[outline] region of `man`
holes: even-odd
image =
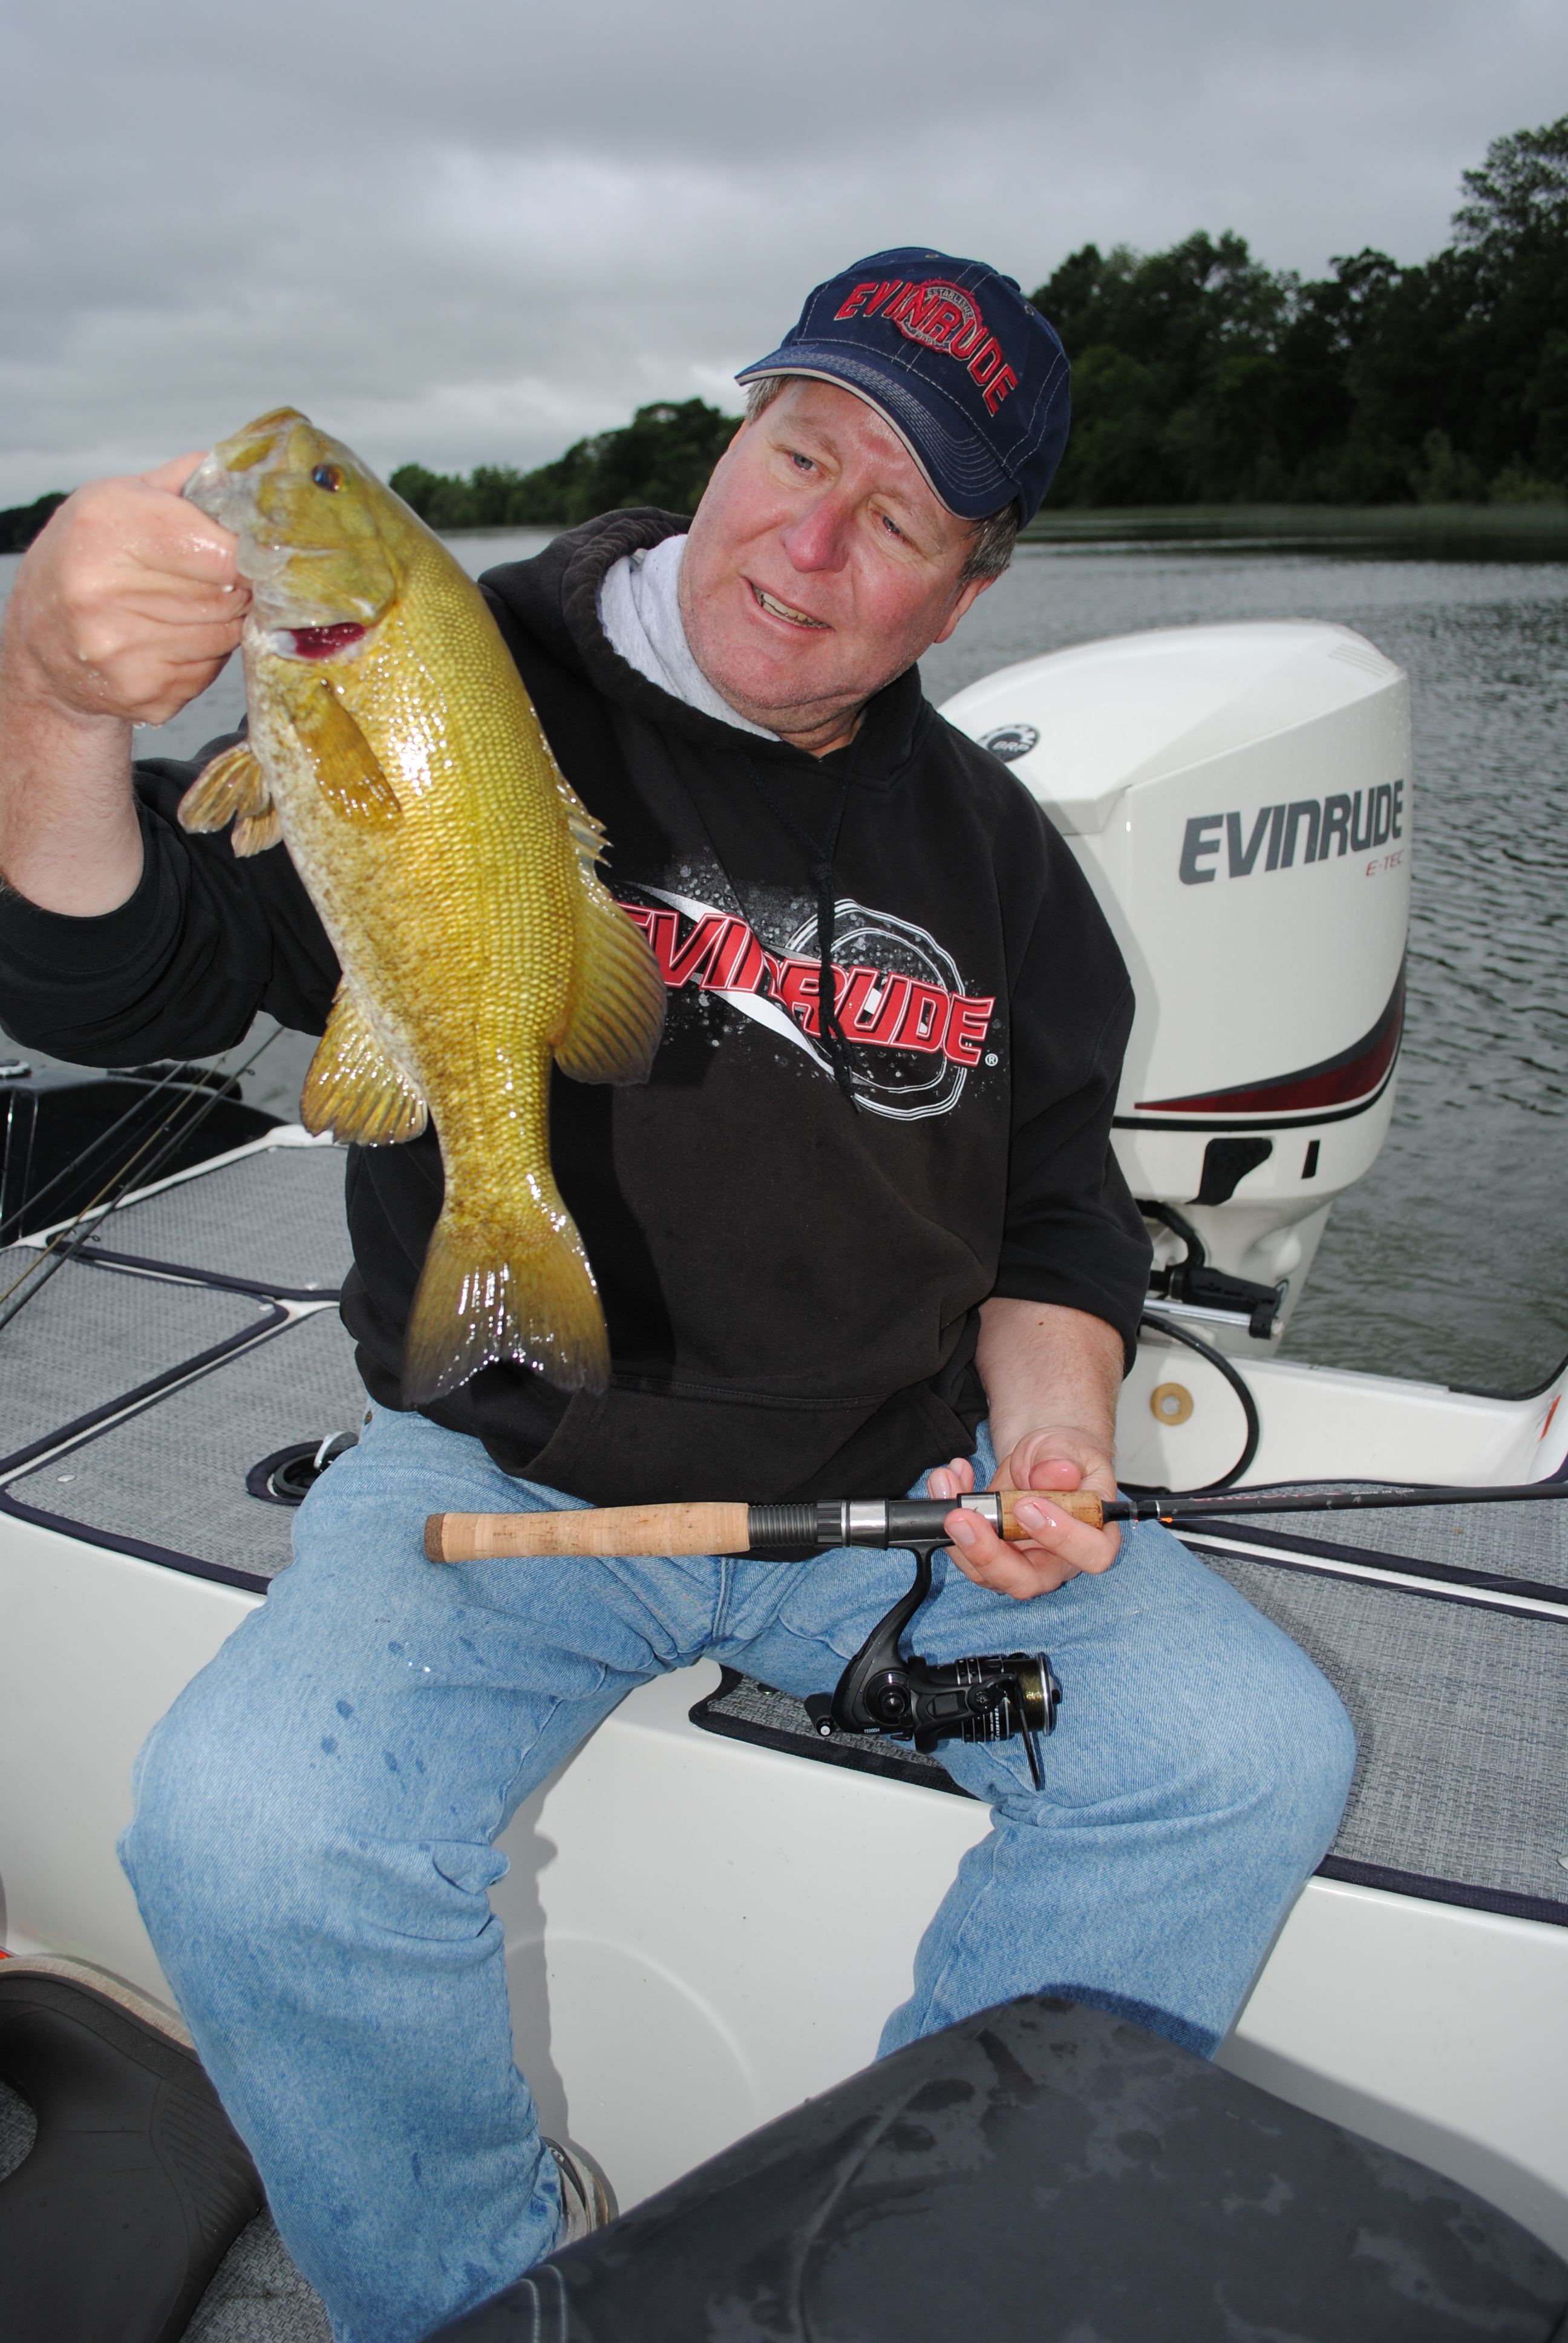
[[[1017,1744],[943,1750],[952,1772],[996,1812],[920,1945],[912,1998],[888,2021],[884,2050],[1016,1994],[1056,1987],[1129,2009],[1181,2043],[1211,2051],[1339,1816],[1353,1753],[1343,1711],[1300,1652],[1159,1528],[1091,1532],[1050,1504],[1052,1490],[1111,1489],[1114,1404],[1143,1293],[1148,1248],[1108,1141],[1131,996],[1117,951],[1071,857],[1007,770],[934,717],[913,663],[959,625],[1038,506],[1066,437],[1067,366],[1055,336],[1007,280],[980,264],[899,249],[819,287],[784,346],[747,372],[750,409],[689,526],[658,512],[612,513],[485,584],[560,763],[613,840],[609,882],[655,946],[670,988],[666,1034],[647,1087],[613,1092],[556,1081],[553,1159],[603,1288],[616,1368],[608,1393],[567,1398],[520,1368],[495,1367],[423,1414],[399,1408],[401,1333],[441,1184],[433,1140],[350,1155],[347,1201],[357,1262],[343,1302],[374,1407],[362,1441],[317,1483],[297,1519],[295,1565],[151,1736],[124,1855],[150,1931],[207,2066],[263,2174],[283,2234],[351,2343],[405,2343],[512,2280],[563,2236],[561,2187],[511,2055],[491,1844],[522,1799],[638,1681],[709,1653],[796,1694],[825,1690],[908,1581],[905,1557],[849,1553],[803,1567],[699,1558],[432,1569],[419,1551],[426,1514],[682,1496],[856,1494],[929,1483],[943,1498],[990,1478],[1038,1493],[1020,1547],[955,1511],[950,1561],[920,1624],[932,1657],[1032,1644],[1050,1649],[1069,1695],[1039,1795]],[[211,678],[237,639],[245,598],[226,534],[177,498],[190,458],[72,499],[23,565],[5,650],[0,1010],[20,1039],[106,1065],[229,1045],[259,1007],[319,1031],[337,970],[282,847],[244,864],[171,819],[194,768],[129,766],[129,721],[164,719]]]

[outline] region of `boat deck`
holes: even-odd
[[[366,1401],[334,1302],[349,1255],[342,1209],[342,1151],[290,1140],[253,1150],[121,1210],[0,1336],[0,1515],[181,1575],[258,1595],[288,1563],[292,1510],[266,1494],[265,1469],[284,1450],[357,1427]],[[1187,1534],[1193,1549],[1307,1650],[1340,1692],[1355,1725],[1361,1757],[1342,1830],[1322,1869],[1327,1879],[1568,1928],[1568,1823],[1561,1795],[1568,1751],[1568,1503],[1351,1516],[1276,1515]],[[301,2343],[327,2332],[323,2316],[263,2219],[235,2247],[188,2333],[209,2343]],[[694,1725],[819,1766],[824,1759],[877,1775],[951,1788],[938,1767],[881,1746],[825,1750],[793,1702],[730,1676],[691,1713]],[[0,2173],[25,2152],[26,2112],[0,2090]],[[16,1247],[0,1259],[2,1290],[33,1256]]]

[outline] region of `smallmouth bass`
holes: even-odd
[[[372,1146],[408,1141],[434,1117],[446,1186],[408,1321],[402,1399],[416,1407],[453,1391],[487,1363],[525,1362],[564,1389],[602,1389],[609,1371],[606,1326],[590,1266],[549,1164],[548,1111],[551,1062],[585,1082],[645,1080],[662,1029],[664,984],[646,943],[596,874],[608,840],[558,768],[526,689],[483,598],[437,538],[347,448],[286,407],[261,417],[212,450],[184,494],[240,538],[239,568],[254,595],[242,642],[250,737],[212,761],[180,802],[182,826],[209,831],[230,822],[236,856],[285,842],[337,952],[343,976],[301,1100],[306,1127]]]

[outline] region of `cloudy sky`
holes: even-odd
[[[265,9],[211,0],[80,0],[69,10],[5,0],[6,126],[0,163],[0,506],[206,443],[273,404],[297,404],[377,464],[538,463],[652,397],[701,396],[733,406],[732,371],[776,343],[811,283],[879,246],[913,241],[994,260],[1030,288],[1086,239],[1157,248],[1198,227],[1239,229],[1265,260],[1311,272],[1369,242],[1413,261],[1445,242],[1461,173],[1497,135],[1568,112],[1568,9],[1558,0],[271,0]]]

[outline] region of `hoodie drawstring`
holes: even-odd
[[[855,756],[850,752],[825,839],[819,840],[808,832],[777,799],[749,757],[746,759],[747,769],[769,809],[805,851],[816,899],[819,969],[819,1028],[832,1067],[836,1086],[855,1112],[860,1111],[853,1088],[847,1045],[838,1009],[832,952],[836,905],[832,890],[833,860],[854,774]]]

